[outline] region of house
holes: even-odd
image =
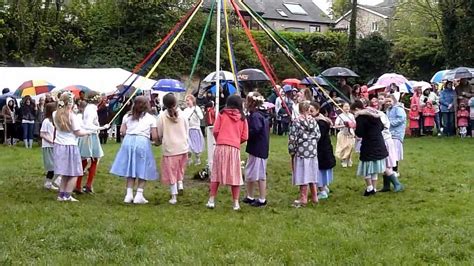
[[[399,1],[395,0],[384,0],[382,3],[372,6],[357,4],[357,37],[362,38],[374,32],[378,32],[389,39],[391,35],[391,26],[396,7]],[[352,10],[350,10],[335,21],[334,31],[345,31],[349,32]]]
[[[318,6],[314,4],[312,0],[246,0],[245,3],[247,4],[260,15],[264,18],[268,25],[269,25],[274,29],[280,31],[307,32],[324,32],[329,30],[334,23]],[[243,12],[244,19],[252,30],[259,30],[260,28],[257,22],[255,22],[251,16],[245,12]],[[208,8],[210,7],[210,0],[207,0],[204,6]]]

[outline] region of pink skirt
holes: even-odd
[[[162,183],[168,185],[175,184],[179,181],[182,181],[184,178],[188,157],[187,153],[179,155],[171,156],[163,156],[161,163],[162,173]]]
[[[231,146],[225,145],[217,145],[214,152],[213,162],[211,174],[211,182],[217,182],[224,185],[236,186],[243,185],[242,173],[240,157],[240,149]]]

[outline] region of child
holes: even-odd
[[[70,201],[74,202],[79,200],[72,197],[71,194],[75,186],[77,177],[83,175],[83,171],[79,149],[77,145],[77,137],[86,136],[90,133],[82,130],[80,127],[80,122],[77,116],[73,114],[72,109],[74,105],[74,95],[69,92],[63,92],[58,102],[58,110],[53,113],[53,120],[56,127],[56,135],[54,139],[54,146],[53,150],[54,158],[54,173],[62,176],[59,192],[58,201]]]
[[[418,105],[414,105],[416,104],[412,105],[409,114],[409,127],[411,131],[411,135],[414,137],[418,137],[419,135],[419,121],[420,117],[418,109]]]
[[[249,113],[248,120],[249,136],[246,151],[249,155],[245,169],[245,175],[247,187],[247,195],[243,202],[255,207],[262,207],[267,205],[266,194],[266,175],[267,161],[269,153],[269,138],[270,130],[269,119],[266,113],[261,109],[265,99],[257,92],[252,92],[248,94],[246,101],[246,107]],[[254,199],[254,189],[256,181],[258,182],[259,194],[259,199]]]
[[[177,203],[177,198],[178,190],[183,191],[183,182],[186,165],[188,158],[188,152],[189,148],[188,141],[188,132],[190,132],[188,122],[188,118],[180,112],[177,106],[177,98],[171,93],[167,93],[163,99],[163,103],[166,110],[160,113],[158,120],[158,137],[161,141],[162,145],[162,153],[163,155],[161,163],[162,173],[162,182],[170,187],[171,198],[168,202],[173,205]],[[200,134],[200,129],[196,129]]]
[[[469,112],[466,108],[466,104],[465,103],[461,103],[459,106],[459,108],[457,114],[457,124],[459,129],[459,133],[462,138],[465,138],[467,134],[467,129],[469,121],[468,121],[470,116]]]
[[[207,104],[206,105],[206,125],[209,126],[213,126],[215,121],[215,108],[214,103],[215,102],[211,101]]]
[[[317,143],[321,135],[317,121],[311,117],[309,112],[310,106],[310,102],[308,101],[300,102],[299,109],[300,116],[292,122],[290,129],[288,149],[291,156],[293,169],[292,180],[293,185],[299,186],[300,194],[299,199],[294,201],[293,206],[297,208],[307,205],[307,196],[308,184],[310,187],[313,202],[317,204],[318,200],[316,190],[317,181],[319,172],[317,152]]]
[[[56,111],[56,103],[48,103],[45,107],[45,117],[42,123],[40,131],[40,136],[42,140],[42,146],[43,162],[46,173],[46,176],[44,186],[46,189],[57,190],[59,189],[53,184],[54,170],[53,151],[54,143],[55,129],[53,124],[53,120],[52,116],[54,111]]]
[[[187,120],[189,124],[189,136],[188,134],[189,149],[190,151],[188,164],[191,165],[193,161],[192,160],[192,153],[195,157],[195,165],[200,165],[201,163],[200,155],[204,150],[204,138],[201,129],[200,130],[201,121],[204,117],[202,111],[200,107],[196,105],[196,98],[192,95],[186,95],[186,103],[187,107],[184,111],[184,116]]]
[[[376,195],[376,185],[379,173],[384,173],[386,169],[385,159],[389,156],[382,133],[384,126],[377,111],[370,108],[364,108],[362,101],[355,101],[350,108],[355,112],[356,124],[355,134],[362,139],[360,157],[360,162],[357,171],[357,175],[363,177],[366,184],[366,188],[364,191],[364,196]]]
[[[327,199],[329,195],[329,189],[328,185],[333,182],[333,169],[336,164],[336,160],[333,152],[333,148],[331,142],[330,134],[330,130],[332,126],[331,120],[326,116],[328,114],[324,110],[320,114],[320,108],[319,104],[315,102],[311,102],[310,113],[317,121],[321,134],[317,147],[318,157],[319,176],[318,185],[318,199]]]
[[[355,142],[354,138],[354,134],[355,120],[354,115],[350,111],[350,107],[349,103],[344,103],[342,107],[343,111],[336,119],[334,128],[341,129],[337,135],[337,140],[335,156],[342,161],[341,163],[343,168],[352,167],[352,162],[351,157]]]
[[[426,102],[426,103],[423,109],[424,125],[424,131],[425,135],[432,136],[435,123],[435,114],[436,116],[435,110],[431,102]]]
[[[79,148],[82,160],[82,166],[85,171],[89,159],[91,161],[88,170],[87,184],[82,188],[82,176],[78,177],[75,190],[74,190],[77,194],[86,193],[93,193],[93,183],[97,168],[98,163],[100,159],[104,154],[100,142],[98,133],[102,130],[110,128],[108,124],[101,127],[98,120],[97,105],[101,99],[100,94],[93,92],[87,96],[87,101],[85,102],[85,106],[79,106],[83,114],[82,119],[82,126],[83,128],[92,132],[90,135],[79,138],[78,143]],[[83,105],[82,101],[80,105]]]
[[[148,99],[143,96],[136,97],[131,111],[123,117],[120,133],[124,138],[121,146],[111,167],[110,173],[127,178],[126,189],[126,195],[124,201],[125,203],[146,204],[148,202],[143,195],[145,185],[147,180],[156,180],[158,177],[154,155],[151,148],[150,136],[155,143],[158,139],[156,120],[152,115],[148,113],[150,106]],[[137,190],[135,197],[133,195],[133,189],[136,179],[138,179]]]
[[[220,184],[230,185],[232,189],[232,196],[234,203],[232,209],[236,211],[240,210],[239,199],[240,187],[243,183],[241,170],[240,151],[240,145],[248,140],[248,126],[243,109],[242,99],[236,95],[232,95],[227,98],[226,107],[221,111],[216,120],[214,125],[213,134],[216,140],[216,145],[214,153],[211,176],[210,195],[208,202],[206,206],[212,209],[215,207],[215,198]]]
[[[469,104],[470,112],[470,121],[471,131],[471,135],[474,139],[474,97],[471,97],[468,103]]]

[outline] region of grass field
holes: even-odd
[[[0,147],[0,265],[19,264],[208,264],[357,264],[361,265],[374,264],[396,265],[401,264],[457,264],[472,265],[474,261],[474,202],[473,189],[474,167],[474,139],[444,138],[407,139],[405,143],[405,160],[401,164],[401,180],[406,186],[406,191],[399,193],[378,193],[375,197],[363,198],[363,181],[355,176],[355,169],[335,168],[335,181],[330,198],[317,206],[295,209],[290,206],[299,192],[290,183],[290,167],[285,138],[273,136],[269,164],[269,206],[260,209],[244,206],[240,212],[233,212],[229,189],[220,189],[216,210],[205,209],[208,192],[207,183],[188,179],[185,183],[187,189],[175,207],[168,204],[168,190],[158,182],[149,183],[144,193],[151,203],[142,207],[122,204],[124,193],[124,181],[107,173],[119,146],[113,142],[104,146],[106,155],[101,163],[95,185],[96,195],[78,196],[79,203],[60,203],[55,201],[55,193],[42,189],[43,175],[40,147],[29,150],[19,147]],[[187,170],[187,176],[192,176],[198,169],[194,167]],[[154,148],[158,160],[160,148]]]

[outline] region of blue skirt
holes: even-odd
[[[44,147],[42,148],[43,160],[44,168],[46,172],[53,171],[54,171],[54,151],[53,147]]]
[[[326,186],[332,183],[333,181],[333,169],[331,168],[332,169],[319,170],[319,174],[318,185],[320,187]]]
[[[126,135],[112,165],[110,172],[112,174],[126,178],[130,177],[133,178],[137,178],[145,180],[154,180],[158,179],[158,174],[155,159],[151,147],[150,139],[143,136],[135,135]]]
[[[100,142],[98,135],[99,134],[92,134],[87,136],[81,137],[78,140],[78,145],[80,153],[82,158],[100,158],[104,156],[104,155]]]
[[[357,175],[359,176],[366,177],[384,172],[386,168],[386,163],[385,159],[380,159],[382,160],[372,161],[360,161],[359,166],[358,164]]]
[[[203,152],[204,150],[204,138],[201,130],[200,129],[192,128],[190,129],[189,130],[189,146],[190,152],[194,153],[195,154],[199,154]]]

